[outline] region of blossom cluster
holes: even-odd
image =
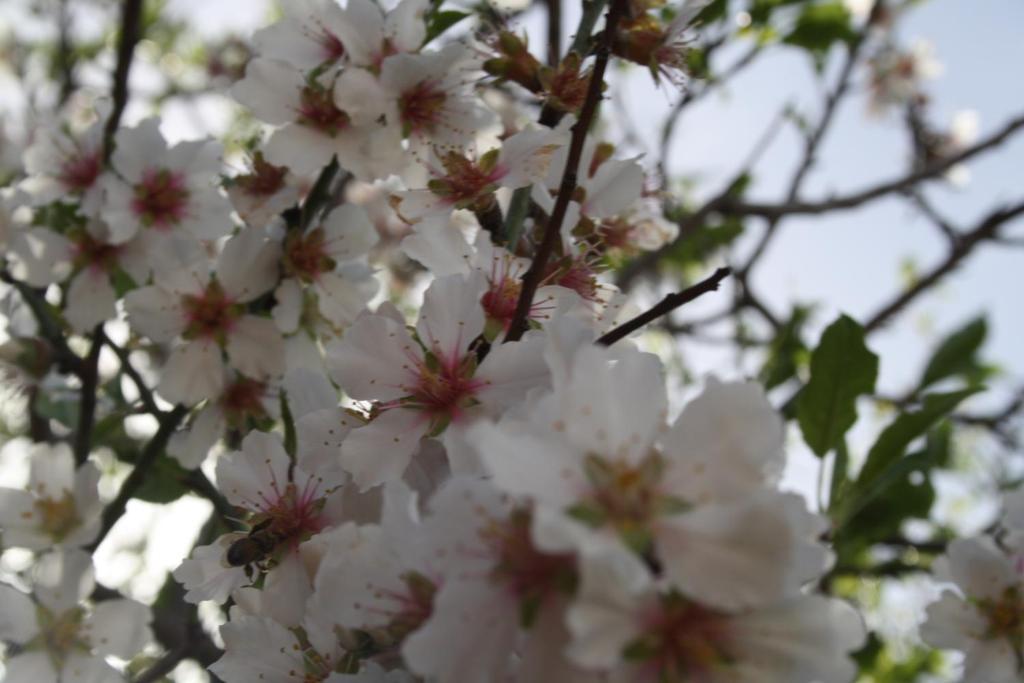
[[[845,683],[857,675],[851,655],[866,642],[863,622],[851,604],[816,590],[833,559],[824,541],[829,522],[778,486],[784,460],[785,425],[757,383],[708,380],[678,416],[670,413],[662,362],[627,342],[608,347],[600,339],[629,313],[623,296],[603,275],[621,254],[660,248],[674,230],[652,204],[642,165],[592,137],[572,151],[589,73],[579,55],[543,68],[513,33],[431,47],[427,0],[403,0],[387,12],[372,0],[285,2],[285,18],[254,37],[255,55],[230,94],[266,127],[267,138],[248,151],[245,172],[226,176],[222,146],[209,140],[168,143],[156,117],[108,133],[105,108],[82,130],[60,122],[40,131],[25,158],[26,176],[0,203],[6,275],[35,292],[63,331],[103,344],[107,322],[126,321],[132,346],[151,360],[155,397],[187,417],[166,437],[166,451],[185,471],[215,470],[215,486],[239,527],[197,547],[173,574],[189,602],[227,604],[222,656],[210,669],[224,681],[729,681]],[[5,666],[9,681],[120,680],[109,659],[132,660],[150,641],[147,606],[96,592],[88,549],[106,533],[95,463],[63,444],[35,445],[28,488],[0,490],[3,546],[38,551],[40,559],[22,586],[1,586],[0,638],[14,645]],[[966,541],[950,549],[955,578],[973,602],[950,596],[936,607],[985,628],[954,632],[945,620],[926,637],[942,647],[994,646],[1007,673],[1020,658],[1020,558],[1004,546]],[[705,3],[690,3],[668,24],[639,2],[607,42],[610,53],[677,81],[685,68],[686,32]],[[546,125],[524,125],[487,105],[479,85],[494,78],[519,85],[557,115]],[[411,317],[374,267],[381,248],[396,250],[425,273],[421,304]],[[400,245],[385,245],[367,207],[344,200],[349,181],[387,187],[389,209],[407,228]],[[532,300],[523,278],[533,265],[529,248],[556,210],[567,165],[578,179]],[[1008,582],[975,586],[955,572],[965,556],[986,556]],[[514,195],[533,207],[515,235],[502,234]],[[43,355],[26,343],[15,364]]]

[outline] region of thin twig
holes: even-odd
[[[610,56],[612,39],[620,19],[626,11],[627,0],[613,0],[608,13],[604,30],[588,86],[587,94],[578,120],[574,126],[567,161],[554,207],[545,227],[543,239],[534,256],[531,266],[523,278],[520,296],[505,341],[518,341],[528,328],[527,319],[534,295],[544,275],[547,263],[559,239],[561,226],[577,183],[577,172],[585,141],[600,100],[604,76]]]
[[[667,295],[658,304],[627,322],[613,329],[598,339],[596,343],[606,346],[611,345],[648,324],[706,293],[717,290],[722,280],[730,274],[731,270],[727,268],[719,268],[708,278],[682,291]]]
[[[980,244],[997,236],[998,230],[1009,221],[1024,214],[1024,201],[1007,208],[996,210],[979,223],[977,227],[969,232],[963,233],[961,239],[953,246],[945,259],[917,281],[914,285],[880,308],[864,325],[865,332],[870,332],[880,327],[959,266],[972,252]]]
[[[139,397],[146,411],[154,415],[159,415],[161,411],[157,405],[152,391],[146,384],[138,370],[134,367],[130,361],[129,352],[115,343],[104,334],[102,336],[103,342],[117,355],[121,364],[121,369],[133,382],[139,394]]]
[[[857,192],[814,202],[793,201],[774,204],[745,202],[731,199],[722,203],[719,209],[733,215],[760,216],[770,218],[788,215],[812,215],[857,207],[873,200],[895,193],[902,192],[923,181],[933,179],[958,164],[1000,145],[1024,125],[1024,114],[1013,119],[996,132],[973,145],[920,169],[893,180],[887,181]]]

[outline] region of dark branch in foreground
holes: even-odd
[[[549,259],[560,236],[560,229],[573,194],[577,186],[577,173],[586,137],[600,101],[604,76],[611,53],[611,44],[617,26],[626,9],[626,0],[613,0],[609,9],[604,30],[588,85],[586,97],[578,120],[574,126],[566,164],[553,210],[547,223],[542,241],[536,251],[531,266],[522,279],[522,287],[515,311],[505,341],[518,341],[528,329],[528,316],[534,295],[543,277]]]
[[[717,290],[721,281],[731,273],[730,268],[719,268],[708,278],[682,291],[668,295],[652,308],[607,333],[598,339],[596,343],[606,346],[611,345],[648,324],[706,293]]]
[[[104,130],[104,154],[108,161],[113,150],[113,138],[129,98],[128,79],[135,47],[141,36],[141,20],[143,0],[124,0],[122,6],[117,58],[112,87],[112,108]]]
[[[144,482],[150,470],[164,450],[171,436],[188,411],[183,406],[176,406],[173,410],[160,416],[160,426],[139,457],[132,471],[124,481],[114,500],[109,503],[103,512],[101,528],[96,538],[86,549],[90,553],[95,551],[109,532],[124,513],[127,505]]]
[[[94,328],[92,345],[79,373],[81,385],[79,408],[79,416],[74,439],[74,455],[76,464],[80,465],[84,463],[88,457],[91,448],[93,427],[95,422],[95,413],[97,401],[97,386],[99,378],[98,365],[100,352],[102,348],[104,339],[103,324],[101,323]]]

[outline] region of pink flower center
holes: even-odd
[[[644,631],[645,635],[627,646],[626,659],[641,660],[643,668],[651,670],[652,678],[659,680],[704,680],[713,672],[728,665],[729,659],[727,648],[729,637],[728,622],[725,616],[677,594],[673,594],[663,598],[657,609],[647,616]]]
[[[325,235],[323,228],[316,228],[303,235],[299,233],[290,233],[285,242],[283,261],[285,272],[308,282],[315,281],[320,274],[334,270],[336,263],[326,252]]]
[[[346,51],[344,46],[339,37],[322,26],[321,31],[318,37],[318,41],[322,49],[325,56],[324,61],[332,63],[338,61],[345,55]]]
[[[118,257],[121,250],[121,246],[107,244],[94,239],[87,231],[83,230],[72,235],[74,254],[74,262],[76,266],[90,268],[110,273],[118,267]]]
[[[321,87],[307,86],[301,93],[298,113],[299,117],[298,122],[322,132],[332,137],[349,126],[350,122],[350,117],[335,104],[332,93],[328,90]]]
[[[521,290],[521,282],[517,279],[503,276],[500,280],[490,282],[490,288],[484,294],[481,300],[481,304],[485,311],[488,318],[502,322],[503,326],[507,326],[513,318]]]
[[[399,100],[399,104],[401,119],[406,131],[419,132],[433,129],[439,122],[448,95],[438,85],[435,81],[426,80],[418,83],[411,89],[403,93]]]
[[[533,544],[530,531],[531,514],[527,508],[517,508],[504,520],[493,520],[481,530],[480,535],[496,561],[490,575],[492,580],[502,585],[516,597],[529,603],[534,607],[539,607],[542,602],[560,592],[569,592],[576,579],[576,566],[573,554],[550,554],[537,549]]]
[[[574,291],[587,301],[598,301],[598,291],[597,280],[593,270],[586,262],[580,259],[575,259],[567,266],[563,266],[553,273],[552,283]]]
[[[149,169],[144,172],[141,180],[134,188],[134,196],[132,202],[132,209],[145,225],[165,229],[177,224],[187,215],[189,193],[183,175],[166,169]]]
[[[242,314],[242,308],[227,296],[217,281],[211,281],[204,292],[198,295],[187,295],[183,297],[183,306],[187,322],[185,334],[185,338],[212,338],[222,342],[237,320]]]
[[[1005,638],[1019,647],[1024,643],[1024,597],[1018,589],[1012,586],[1004,591],[999,600],[989,599],[979,601],[978,607],[987,620],[988,629],[985,635],[988,639]]]
[[[227,421],[231,425],[238,428],[244,427],[248,419],[261,420],[266,418],[267,414],[263,404],[263,401],[267,388],[265,383],[239,376],[236,380],[227,386],[220,398],[220,405]]]
[[[102,170],[102,163],[100,151],[83,152],[76,156],[65,159],[60,169],[58,180],[72,193],[83,193],[92,186]]]
[[[412,392],[410,404],[425,412],[433,419],[457,420],[463,409],[471,404],[474,396],[481,386],[481,382],[473,378],[476,365],[474,356],[468,355],[459,361],[438,363],[440,367],[434,368],[431,363],[423,363],[420,367],[418,383]]]
[[[252,172],[248,174],[239,176],[234,179],[234,184],[241,188],[246,194],[256,197],[263,197],[272,196],[284,187],[288,168],[275,166],[265,161],[261,153],[257,153],[253,160]]]

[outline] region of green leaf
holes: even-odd
[[[810,311],[807,307],[795,306],[788,320],[777,332],[768,349],[767,356],[758,376],[760,381],[767,389],[771,389],[787,381],[796,375],[798,367],[798,360],[807,350],[802,338],[803,328],[806,322]]]
[[[144,501],[161,504],[170,503],[189,492],[189,488],[184,483],[187,479],[188,473],[176,460],[164,454],[157,458],[142,484],[136,492],[135,497]]]
[[[727,13],[728,5],[727,0],[713,0],[697,15],[696,22],[707,24],[716,21],[725,17]]]
[[[851,42],[856,39],[856,34],[851,24],[851,16],[846,6],[841,1],[832,1],[823,3],[808,5],[802,10],[793,29],[784,39],[785,43],[806,49],[820,59],[835,42]]]
[[[976,355],[987,335],[987,324],[984,317],[978,317],[949,335],[941,342],[932,355],[924,371],[918,389],[923,389],[941,380],[952,376],[971,373],[978,367]]]
[[[470,13],[454,10],[445,10],[443,11],[436,11],[429,16],[426,37],[423,44],[427,44],[450,28],[464,19],[470,16]]]
[[[894,462],[901,457],[908,446],[917,438],[921,436],[940,419],[947,415],[968,397],[980,391],[980,386],[953,392],[926,395],[920,409],[902,414],[893,421],[881,434],[869,452],[867,459],[858,477],[856,489],[863,491]]]
[[[836,446],[856,420],[856,397],[873,392],[878,370],[878,357],[865,346],[863,327],[844,314],[827,328],[811,358],[811,377],[799,396],[797,404],[797,418],[806,442],[820,458]]]

